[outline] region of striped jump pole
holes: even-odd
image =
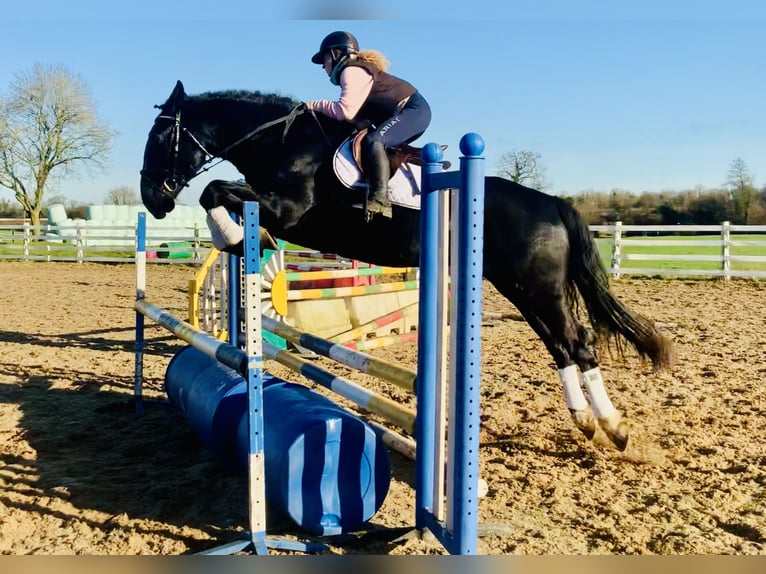
[[[416,302],[377,318],[363,325],[345,332],[333,337],[329,337],[328,340],[334,343],[345,344],[360,338],[369,333],[387,325],[416,314],[418,305]]]
[[[286,294],[288,301],[296,301],[322,299],[338,298],[381,293],[391,293],[409,290],[414,290],[418,288],[419,281],[414,280],[391,283],[380,283],[369,285],[329,288],[299,289],[287,290]]]
[[[367,267],[365,268],[339,269],[328,270],[326,269],[318,269],[295,271],[288,271],[284,277],[288,282],[293,281],[316,280],[348,278],[403,274],[405,269],[393,267]]]
[[[408,333],[386,335],[366,340],[343,343],[344,346],[359,351],[366,351],[380,348],[395,344],[412,343],[417,342],[418,336],[416,332],[406,332]]]
[[[342,270],[351,269],[351,268],[346,262],[339,262],[327,261],[323,262],[307,263],[285,262],[283,268],[291,272],[295,271],[296,272],[322,271],[334,269]]]
[[[367,374],[380,378],[396,385],[405,390],[415,391],[416,372],[360,352],[343,345],[334,343],[320,337],[303,332],[271,318],[264,316],[262,320],[264,329],[293,343]]]
[[[415,412],[400,405],[393,400],[372,391],[343,377],[337,375],[288,351],[281,350],[264,341],[263,347],[266,358],[274,360],[371,412],[379,415],[411,434],[415,432]]]
[[[195,347],[227,366],[235,370],[243,376],[247,376],[247,353],[238,347],[234,346],[227,342],[222,341],[144,299],[135,301],[135,309],[141,315],[149,318],[159,325],[170,331],[182,340]]]
[[[302,258],[318,259],[334,261],[344,261],[350,263],[350,259],[334,254],[329,254],[318,251],[302,250],[283,250],[284,255]]]
[[[277,251],[266,261],[263,271],[263,284],[268,291],[264,296],[264,314],[273,317],[289,317],[295,320],[298,328],[304,328],[311,332],[321,331],[327,336],[332,335],[333,342],[349,343],[350,347],[360,350],[376,348],[389,344],[415,340],[413,335],[386,332],[386,326],[391,325],[390,331],[406,331],[417,324],[416,313],[406,307],[417,302],[417,268],[374,266],[364,267],[359,261],[354,261],[354,269],[336,270],[323,268],[295,271],[289,270],[289,264],[285,263],[284,251]],[[352,339],[357,334],[360,338],[374,332],[378,340],[372,343]],[[398,279],[374,283],[375,278],[383,277],[404,276]],[[323,313],[318,310],[319,301],[332,301]],[[368,300],[372,305],[366,306]]]

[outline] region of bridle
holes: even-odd
[[[224,148],[216,154],[210,152],[189,129],[181,124],[181,110],[176,111],[175,115],[159,115],[155,120],[165,119],[173,121],[173,133],[170,147],[172,155],[172,169],[160,169],[164,175],[169,172],[169,176],[163,179],[160,191],[166,197],[174,199],[183,188],[188,186],[191,180],[227,159],[227,154],[234,148],[269,128],[284,122],[285,126],[282,135],[283,143],[294,120],[306,110],[304,104],[299,104],[291,109],[288,114],[260,125]],[[192,172],[188,177],[178,173],[178,162],[181,134],[186,134],[203,154],[205,158]],[[140,174],[149,176],[151,172],[142,169]]]
[[[169,173],[169,176],[163,179],[160,191],[164,195],[174,199],[180,190],[187,186],[189,181],[201,173],[205,169],[205,165],[211,161],[214,157],[191,131],[181,124],[181,113],[180,110],[173,116],[167,115],[159,115],[154,122],[165,119],[173,121],[173,130],[169,152],[172,156],[171,163],[171,171],[164,167],[161,170],[163,174]],[[180,143],[182,133],[187,134],[197,147],[200,150],[205,154],[205,160],[196,168],[191,176],[187,178],[178,174],[178,162]],[[150,171],[141,169],[141,175],[150,175]]]

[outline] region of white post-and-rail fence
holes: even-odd
[[[725,279],[736,278],[766,278],[766,240],[752,234],[766,234],[766,225],[735,225],[725,222],[719,225],[625,225],[618,221],[613,224],[589,226],[590,231],[604,241],[611,241],[611,254],[603,257],[606,266],[614,279],[626,275],[719,277]],[[55,234],[53,225],[32,226],[26,221],[22,224],[0,224],[0,260],[9,260],[132,263],[136,247],[135,226],[109,226],[89,227],[86,235],[83,228],[75,226],[60,227]],[[149,259],[148,263],[181,263],[202,264],[210,250],[210,245],[201,239],[199,228],[180,227],[176,228],[162,228],[162,236],[152,235],[151,239],[156,244],[166,243],[167,247],[148,247],[149,255],[154,250],[160,256]],[[692,253],[695,247],[717,247],[716,251],[705,254]],[[691,239],[692,234],[717,235],[716,239]],[[653,253],[636,253],[651,246]],[[692,266],[693,262],[701,262],[698,267]],[[668,248],[667,253],[657,248]],[[40,236],[35,241],[35,232]]]
[[[78,222],[71,225],[49,225],[32,226],[27,220],[20,224],[0,224],[0,260],[52,261],[69,262],[133,263],[137,244],[137,225],[88,225]],[[148,238],[148,248],[149,262],[199,264],[203,262],[211,248],[210,241],[202,238],[208,234],[197,225],[193,226],[176,226],[150,230]]]
[[[726,221],[719,225],[624,225],[619,221],[611,225],[593,225],[588,228],[597,235],[611,235],[612,244],[610,260],[605,263],[612,276],[616,278],[626,275],[722,277],[726,280],[736,277],[747,278],[766,278],[766,239],[754,237],[750,234],[766,234],[766,225],[733,225]],[[715,253],[690,253],[694,247],[717,248]],[[714,264],[694,268],[687,266],[688,262],[709,262]],[[740,254],[741,248],[753,248],[763,254]],[[694,235],[719,235],[716,239],[693,239]],[[626,261],[636,261],[647,262],[639,266],[625,266]],[[634,251],[650,248],[653,253],[638,253]],[[673,262],[674,266],[659,265],[655,262]],[[667,252],[657,248],[668,248]],[[685,248],[683,252],[679,253],[679,248]]]

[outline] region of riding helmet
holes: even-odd
[[[355,37],[348,32],[342,31],[336,31],[329,34],[322,40],[318,52],[312,56],[311,61],[316,64],[323,65],[324,54],[329,51],[334,49],[338,49],[344,54],[355,54],[359,52],[359,46]]]

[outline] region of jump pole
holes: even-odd
[[[391,399],[374,392],[348,379],[336,375],[331,372],[288,351],[278,349],[264,341],[263,346],[266,358],[275,360],[283,365],[371,412],[379,415],[409,433],[414,433],[416,413],[400,405]]]
[[[415,372],[337,343],[304,332],[271,318],[264,316],[262,320],[265,329],[293,343],[340,363],[394,384],[405,390],[414,391],[416,376]]]

